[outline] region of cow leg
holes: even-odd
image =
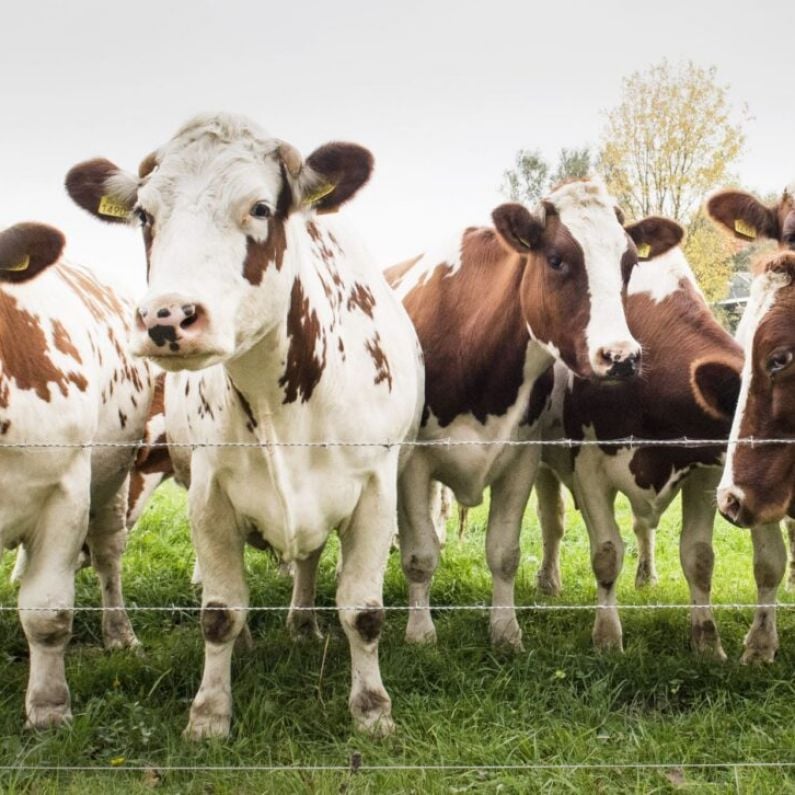
[[[565,529],[565,508],[560,481],[550,468],[543,466],[537,471],[535,487],[538,504],[537,510],[542,534],[542,562],[536,577],[537,588],[541,593],[552,596],[558,596],[561,591],[560,556],[560,545]]]
[[[62,485],[44,507],[34,532],[26,545],[28,561],[21,578],[19,597],[20,619],[29,645],[30,657],[29,679],[25,703],[28,728],[41,729],[60,725],[71,719],[70,696],[65,676],[64,653],[71,636],[74,600],[74,576],[77,559],[87,532],[90,470],[87,456],[75,469],[74,477],[65,478]]]
[[[313,608],[315,604],[317,570],[323,547],[321,547],[305,559],[295,561],[295,566],[291,604],[287,620],[288,629],[292,638],[297,641],[323,638],[318,626],[316,611],[300,608]]]
[[[378,657],[378,644],[385,617],[383,606],[383,580],[391,543],[396,527],[396,496],[393,479],[387,477],[382,481],[376,476],[366,486],[349,524],[340,532],[342,562],[337,591],[337,602],[341,623],[350,645],[352,676],[352,683],[349,704],[356,728],[375,736],[385,736],[395,730],[391,716],[391,700],[382,683]]]
[[[589,535],[592,567],[597,583],[597,608],[592,635],[596,651],[623,650],[622,629],[617,607],[616,584],[623,562],[624,545],[614,514],[615,490],[593,478],[584,479],[576,473],[574,484],[576,501],[583,515]]]
[[[407,464],[398,481],[399,497],[398,505],[399,539],[402,566],[408,585],[408,601],[410,607],[405,635],[406,643],[436,643],[436,630],[430,613],[430,593],[431,581],[439,562],[440,553],[439,540],[429,511],[430,506],[432,482],[415,452]]]
[[[87,539],[92,563],[100,583],[104,611],[102,615],[102,629],[105,648],[109,650],[139,647],[139,643],[125,609],[121,581],[121,558],[127,543],[126,517],[127,513],[127,481],[108,503],[96,509],[90,521]]]
[[[194,478],[189,497],[193,541],[202,577],[202,601],[201,626],[205,644],[205,662],[201,685],[191,707],[189,721],[184,733],[185,738],[196,740],[212,737],[226,737],[229,733],[232,710],[231,677],[231,660],[235,641],[245,626],[248,603],[248,590],[245,583],[243,555],[245,538],[236,525],[234,513],[226,497],[214,482],[206,485]],[[232,610],[231,606],[243,609]]]
[[[530,494],[540,458],[540,449],[531,447],[523,450],[509,467],[507,474],[492,484],[490,506],[486,538],[487,561],[492,575],[492,609],[490,613],[490,637],[493,645],[509,647],[518,650],[522,650],[521,631],[515,614],[514,588],[520,557],[520,536],[522,519]]]
[[[449,502],[445,497],[446,487],[441,483],[435,480],[431,486],[430,507],[430,511],[439,543],[440,547],[444,547],[446,542],[446,525],[449,509]]]
[[[635,589],[641,589],[648,585],[655,585],[659,579],[656,568],[655,547],[657,526],[653,526],[645,519],[634,514],[633,521],[633,530],[637,539],[638,557],[635,580]]]
[[[795,590],[795,520],[787,518],[784,522],[787,531],[789,552],[788,565],[789,573],[787,585],[787,590]]]
[[[697,652],[722,661],[726,659],[710,604],[711,598],[711,583],[714,564],[714,554],[712,541],[715,512],[715,474],[713,469],[700,468],[691,473],[682,485],[682,531],[680,537],[680,562],[690,590],[691,602],[691,646]]]
[[[754,575],[757,587],[757,607],[751,627],[744,640],[743,663],[762,662],[772,662],[779,646],[776,624],[776,614],[775,607],[762,607],[762,605],[775,605],[778,588],[786,570],[787,554],[779,523],[757,525],[751,529],[754,559]]]

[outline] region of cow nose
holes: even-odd
[[[171,352],[179,352],[181,343],[199,336],[207,324],[207,312],[201,304],[177,295],[161,296],[142,304],[137,311],[136,324],[140,332],[145,332],[158,348],[167,346]]]
[[[640,369],[641,353],[637,344],[625,342],[599,348],[596,355],[596,365],[594,369],[599,376],[622,379],[630,378],[636,375]]]
[[[719,488],[717,492],[717,502],[720,513],[729,521],[738,526],[742,526],[746,524],[743,520],[744,496],[741,490],[733,486],[728,487]]]

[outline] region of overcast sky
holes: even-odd
[[[560,148],[598,143],[604,112],[619,101],[622,77],[665,58],[718,66],[719,81],[730,84],[734,104],[749,103],[748,148],[738,170],[742,182],[763,191],[779,191],[794,177],[792,142],[795,119],[793,96],[795,4],[763,0],[745,4],[671,0],[653,3],[597,1],[464,3],[445,0],[278,2],[140,0],[130,3],[77,0],[69,2],[4,2],[0,54],[1,133],[0,162],[0,226],[31,218],[56,224],[68,235],[68,256],[139,292],[143,281],[143,246],[136,231],[102,226],[69,202],[62,187],[64,173],[78,161],[101,154],[130,169],[196,111],[221,110],[245,113],[307,154],[326,140],[347,139],[368,146],[377,158],[374,178],[344,213],[360,230],[383,267],[416,254],[465,225],[484,223],[500,200],[501,175],[519,148],[539,148],[552,161]]]

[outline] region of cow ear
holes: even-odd
[[[712,196],[707,202],[706,208],[712,219],[733,233],[735,237],[745,241],[752,241],[760,237],[778,240],[780,236],[779,225],[776,210],[765,205],[753,196],[745,192],[730,190],[724,190]]]
[[[791,282],[795,282],[795,253],[786,251],[777,254],[764,264],[764,271],[788,276]]]
[[[638,258],[645,261],[660,256],[681,243],[684,233],[680,225],[669,219],[657,216],[650,216],[624,228],[635,244],[638,252]]]
[[[532,214],[524,205],[517,203],[506,203],[497,207],[492,213],[492,220],[500,237],[509,248],[521,254],[526,254],[538,248],[540,244],[545,228],[545,222]]]
[[[739,396],[741,377],[738,367],[724,361],[708,360],[697,360],[691,364],[691,386],[695,399],[704,412],[714,419],[722,421],[730,420],[733,416]]]
[[[128,223],[137,199],[138,181],[134,176],[123,171],[107,159],[96,159],[77,164],[68,172],[65,182],[66,189],[71,198],[81,207],[101,220],[112,223]]]
[[[307,176],[302,174],[303,189],[301,199],[304,205],[313,207],[319,213],[333,212],[350,199],[367,183],[372,173],[374,162],[372,154],[365,148],[356,144],[343,142],[333,142],[324,145],[312,152],[306,160]]]
[[[42,224],[30,222],[17,224],[0,233],[0,281],[11,282],[23,282],[31,279],[48,267],[59,260],[65,243],[64,235],[55,228]]]

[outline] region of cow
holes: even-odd
[[[540,418],[549,401],[552,384],[550,365],[557,359],[585,379],[609,380],[633,377],[639,368],[640,348],[626,326],[622,301],[631,270],[637,261],[636,243],[622,228],[614,203],[600,180],[581,180],[558,187],[532,211],[517,203],[502,204],[492,212],[493,227],[470,227],[439,249],[391,268],[386,275],[410,314],[422,345],[426,369],[426,393],[419,439],[425,444],[414,449],[401,474],[399,484],[399,525],[402,566],[408,581],[410,610],[405,639],[413,643],[435,642],[436,635],[429,604],[430,581],[439,561],[439,544],[428,507],[434,479],[450,487],[463,507],[480,504],[485,487],[492,487],[485,551],[493,582],[490,634],[492,644],[521,649],[521,632],[514,609],[514,582],[519,560],[520,522],[532,487],[540,455],[539,446],[523,444],[540,438]]]
[[[143,433],[152,390],[152,377],[147,362],[133,362],[126,352],[133,308],[86,270],[62,261],[63,234],[50,226],[24,222],[0,232],[0,464],[3,474],[3,498],[0,507],[0,549],[23,545],[26,551],[25,565],[18,570],[20,619],[30,648],[30,674],[25,700],[26,726],[37,729],[60,725],[71,718],[70,695],[65,676],[64,655],[71,633],[74,598],[74,570],[85,541],[101,585],[103,612],[102,629],[106,648],[135,647],[138,642],[124,609],[120,577],[120,557],[125,544],[128,474]]]
[[[780,520],[793,515],[790,501],[793,488],[791,445],[752,445],[737,443],[742,438],[788,438],[791,434],[787,395],[791,341],[787,314],[794,294],[791,288],[795,247],[795,181],[786,187],[777,201],[769,206],[750,194],[735,190],[720,190],[707,201],[707,209],[711,217],[740,241],[772,240],[778,245],[779,255],[764,258],[756,266],[750,297],[737,331],[737,338],[745,353],[740,395],[731,429],[727,457],[717,494],[718,508],[726,519],[740,526],[773,525]],[[772,530],[765,546],[754,545],[754,570],[760,605],[774,604],[779,584],[786,570],[786,552],[782,539]],[[772,660],[778,647],[775,609],[758,608],[752,629],[766,650],[761,659]],[[786,521],[792,548],[794,540],[792,522]]]
[[[537,577],[540,589],[552,594],[560,591],[559,546],[563,530],[559,477],[573,493],[590,535],[599,604],[593,630],[593,641],[598,650],[622,649],[622,631],[616,604],[615,585],[624,547],[612,506],[617,492],[625,493],[632,507],[639,552],[636,586],[655,580],[653,534],[660,518],[678,492],[682,492],[682,524],[679,555],[691,596],[691,645],[698,652],[719,659],[726,659],[709,603],[714,558],[712,536],[715,511],[715,491],[721,473],[727,437],[738,393],[743,359],[741,346],[715,320],[700,290],[679,244],[683,233],[677,224],[662,218],[647,218],[627,229],[634,238],[666,240],[655,247],[655,258],[637,265],[630,278],[626,311],[630,330],[643,347],[643,377],[619,384],[601,385],[572,377],[565,369],[556,365],[552,407],[545,418],[545,438],[605,441],[629,438],[671,440],[686,437],[716,441],[704,446],[605,446],[546,447],[542,459],[557,477],[547,471],[536,483],[545,554]],[[766,657],[767,641],[753,628],[745,640],[745,662]],[[764,525],[752,530],[757,554],[773,541],[779,529]]]
[[[189,482],[189,509],[193,538],[203,582],[201,625],[205,642],[205,670],[184,735],[192,739],[228,735],[232,709],[230,663],[234,641],[244,627],[248,600],[242,552],[247,536],[271,546],[296,569],[290,624],[311,634],[317,629],[314,614],[301,609],[312,605],[315,570],[330,529],[338,528],[343,556],[337,592],[340,619],[350,645],[353,678],[349,704],[356,728],[378,736],[392,731],[391,702],[381,680],[377,646],[384,619],[381,584],[396,522],[396,484],[401,447],[417,430],[424,386],[420,350],[410,319],[355,235],[323,216],[338,209],[368,181],[374,163],[370,151],[350,143],[326,143],[304,160],[295,148],[240,115],[216,114],[193,118],[142,164],[137,177],[100,158],[78,165],[67,174],[67,189],[78,204],[101,219],[128,223],[130,216],[142,224],[149,290],[139,305],[132,351],[169,371],[166,381],[166,430],[169,441],[195,444],[189,458],[180,447],[172,458],[177,479]]]

